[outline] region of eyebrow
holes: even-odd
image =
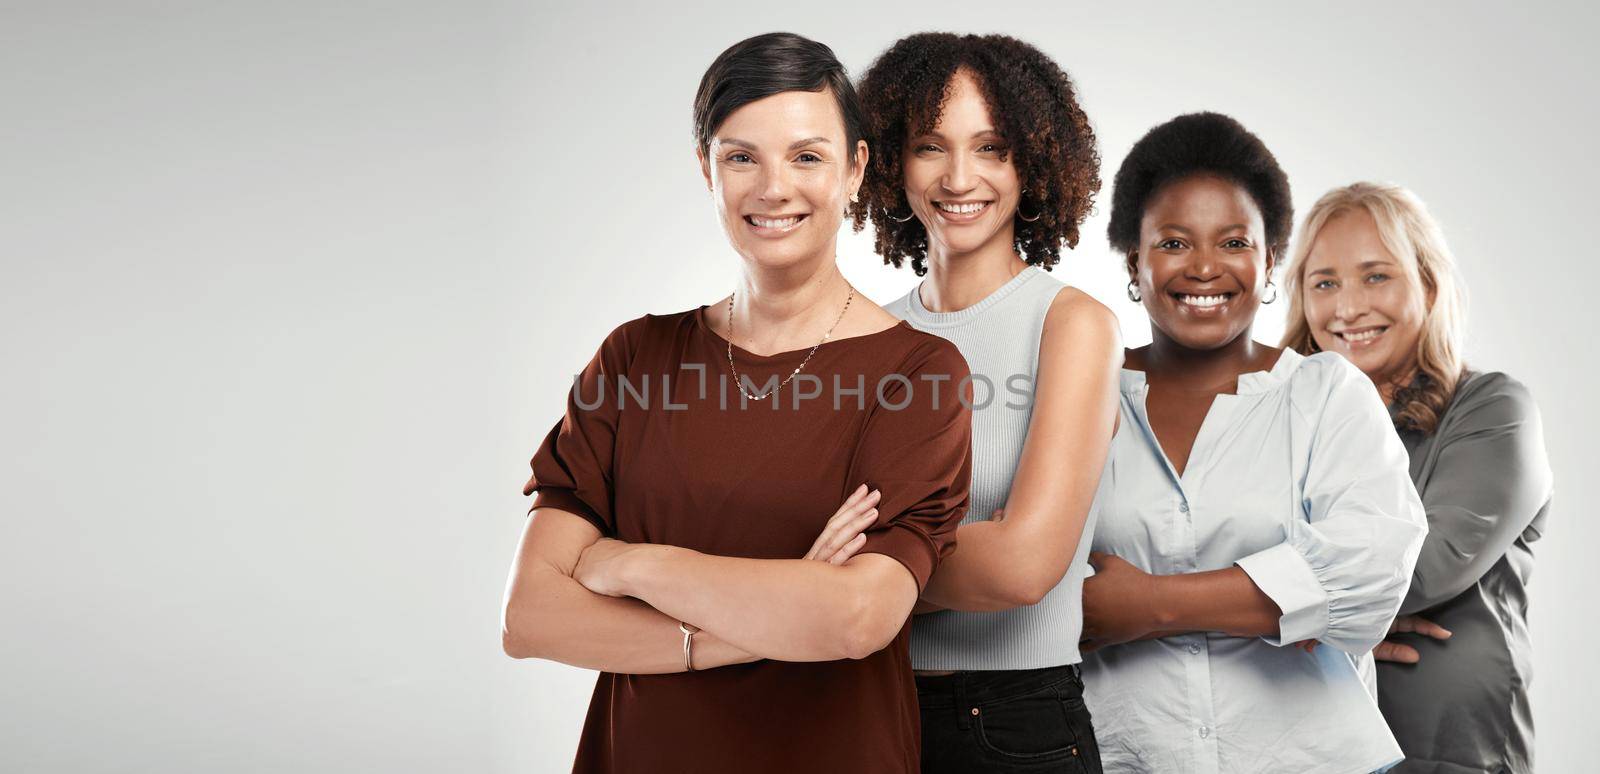
[[[1385,260],[1372,260],[1359,263],[1357,269],[1364,270],[1377,266],[1388,266],[1395,264],[1393,262]],[[1308,276],[1319,274],[1336,275],[1337,271],[1332,267],[1324,267],[1308,271]]]
[[[793,150],[813,144],[827,144],[832,142],[827,138],[818,136],[796,141],[789,146],[789,150]],[[744,148],[750,150],[758,150],[755,144],[735,138],[719,138],[719,142],[724,145],[732,145]]]
[[[994,128],[986,128],[976,131],[969,136],[973,139],[987,135],[994,135],[1002,138],[1004,135]],[[913,139],[918,139],[926,137],[938,137],[943,139],[944,135],[936,130],[932,130],[913,136]]]
[[[1171,230],[1186,233],[1192,233],[1191,230],[1179,224],[1173,223],[1159,225],[1156,230]],[[1234,224],[1222,227],[1219,231],[1226,232],[1241,230],[1248,231],[1248,224]]]

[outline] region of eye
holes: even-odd
[[[1223,247],[1230,249],[1248,249],[1250,245],[1247,240],[1239,238],[1231,238],[1224,243]]]
[[[1332,289],[1336,283],[1332,280],[1324,279],[1316,282],[1312,287],[1316,290],[1325,290]]]
[[[730,162],[738,164],[749,163],[753,162],[752,158],[749,154],[742,152],[735,152],[728,155],[726,159]]]
[[[1382,273],[1373,273],[1366,278],[1366,281],[1370,284],[1379,284],[1390,279],[1390,275]]]
[[[1169,250],[1176,250],[1183,249],[1185,246],[1181,240],[1174,238],[1170,238],[1161,241],[1156,244],[1158,249]]]
[[[940,149],[936,145],[929,143],[922,143],[915,146],[915,152],[920,154],[925,153],[934,153],[939,152]]]
[[[796,157],[796,161],[806,164],[811,164],[820,163],[822,160],[820,156],[812,152],[805,152],[800,154]]]

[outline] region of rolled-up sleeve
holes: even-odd
[[[1264,638],[1276,645],[1314,639],[1355,655],[1367,652],[1384,638],[1405,594],[1427,528],[1423,509],[1409,474],[1407,454],[1378,395],[1364,375],[1340,357],[1320,358],[1326,385],[1305,464],[1301,514],[1289,519],[1285,541],[1236,562],[1281,609],[1279,636]]]
[[[1449,409],[1438,431],[1438,458],[1423,487],[1422,499],[1429,527],[1401,613],[1410,614],[1447,602],[1477,582],[1507,551],[1549,505],[1553,486],[1538,409],[1526,387],[1502,373],[1489,373],[1470,382]]]
[[[531,476],[523,487],[523,495],[535,495],[529,510],[551,508],[582,516],[608,537],[614,535],[613,492],[613,455],[619,414],[617,378],[627,372],[642,318],[616,327],[574,381],[564,416],[554,425],[530,460]]]
[[[972,464],[970,398],[965,399],[955,391],[968,377],[967,363],[953,344],[930,336],[927,345],[918,348],[898,372],[905,379],[888,381],[868,420],[850,467],[849,488],[865,483],[881,491],[878,520],[866,533],[866,543],[859,553],[881,553],[897,560],[911,572],[920,593],[940,560],[954,548],[955,529],[968,510]]]

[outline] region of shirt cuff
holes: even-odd
[[[1278,605],[1282,612],[1278,636],[1262,638],[1275,646],[1317,638],[1325,634],[1329,618],[1327,595],[1306,559],[1289,543],[1282,543],[1238,560],[1235,564],[1245,571],[1254,583]]]
[[[577,496],[574,490],[556,487],[543,487],[537,489],[532,503],[529,509],[529,515],[534,509],[547,508],[559,510],[573,514],[585,519],[595,526],[603,536],[612,537],[611,529],[594,509]]]
[[[938,551],[931,538],[917,528],[903,525],[892,525],[887,528],[869,532],[865,544],[857,553],[877,553],[886,555],[903,564],[914,577],[919,594],[923,591],[939,559]]]

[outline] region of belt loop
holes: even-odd
[[[964,730],[970,728],[974,707],[968,704],[967,695],[967,680],[971,672],[959,671],[953,675],[955,712],[957,716],[957,724],[959,729]]]

